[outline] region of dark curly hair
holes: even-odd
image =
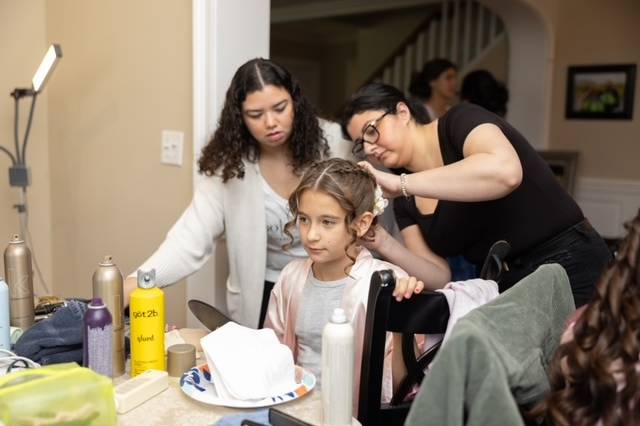
[[[504,84],[496,80],[494,76],[487,70],[477,70],[469,73],[464,77],[461,88],[461,99],[480,106],[502,117],[506,115],[507,110],[506,106],[509,97],[508,92]]]
[[[352,222],[366,212],[374,212],[376,181],[370,173],[351,161],[337,158],[333,158],[313,164],[304,174],[300,183],[289,198],[289,207],[293,215],[292,219],[285,227],[285,233],[290,239],[290,243],[283,246],[285,250],[291,247],[294,238],[291,231],[296,225],[298,219],[299,205],[302,194],[309,189],[323,192],[333,197],[346,212],[345,222],[352,235],[352,239],[344,249],[347,256],[355,263],[355,259],[348,252],[349,247],[355,243],[358,237],[355,230],[350,227]],[[374,216],[369,233],[373,232],[378,219]]]
[[[598,283],[595,296],[574,325],[574,338],[559,347],[551,364],[549,372],[551,391],[546,400],[533,411],[533,415],[545,414],[548,421],[555,425],[594,425],[600,422],[604,425],[630,425],[639,423],[640,395],[637,388],[640,384],[638,368],[640,349],[640,212],[627,226],[628,234],[622,243],[614,263],[605,270]]]
[[[234,75],[227,93],[216,131],[211,139],[203,149],[198,164],[200,173],[211,176],[221,171],[223,182],[235,177],[244,178],[244,158],[254,162],[259,158],[260,152],[259,144],[248,130],[243,120],[242,104],[250,93],[261,90],[269,84],[287,90],[293,101],[294,113],[293,130],[287,144],[292,154],[294,172],[300,173],[303,168],[329,154],[329,148],[312,105],[302,93],[299,84],[288,71],[271,60],[255,58],[240,66]]]

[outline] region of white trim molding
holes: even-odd
[[[269,58],[270,10],[270,0],[193,0],[192,6],[193,12],[193,155],[194,161],[193,184],[195,189],[201,178],[198,172],[197,161],[204,146],[215,129],[231,79],[238,67],[250,59],[257,57]],[[220,241],[215,244],[211,258],[202,268],[187,279],[187,299],[199,299],[226,311],[225,284],[228,272],[225,241]],[[187,324],[190,328],[201,326],[191,313],[187,313]]]
[[[634,217],[637,213],[640,206],[640,181],[620,180],[584,177],[578,179],[576,189],[575,198],[585,215],[596,229],[605,237],[622,237],[625,233],[623,224]]]
[[[501,18],[505,26],[509,44],[509,60],[508,78],[509,98],[507,120],[519,130],[537,150],[548,149],[549,142],[551,111],[551,87],[554,41],[552,31],[547,21],[537,8],[533,7],[531,0],[478,0]]]

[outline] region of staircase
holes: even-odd
[[[458,66],[459,74],[464,75],[486,56],[492,49],[506,37],[503,23],[498,16],[475,0],[443,0],[440,6],[411,34],[399,46],[366,81],[384,82],[407,92],[413,72],[421,70],[425,62],[435,58],[447,58]]]

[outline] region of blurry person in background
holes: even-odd
[[[458,74],[456,65],[447,59],[437,58],[425,63],[422,69],[419,73],[413,74],[409,88],[409,94],[423,102],[427,110],[430,120],[434,120],[442,116],[457,99]]]
[[[498,81],[488,70],[477,70],[469,73],[463,78],[460,96],[461,100],[469,102],[480,106],[488,110],[501,117],[505,117],[507,110],[506,105],[509,97],[508,91],[503,83]]]

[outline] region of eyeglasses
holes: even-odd
[[[354,140],[354,145],[352,149],[352,153],[356,156],[361,156],[364,151],[364,144],[366,143],[372,145],[376,144],[380,136],[380,133],[377,127],[380,122],[383,118],[395,110],[389,110],[375,120],[371,121],[364,126],[362,133],[363,136]]]

